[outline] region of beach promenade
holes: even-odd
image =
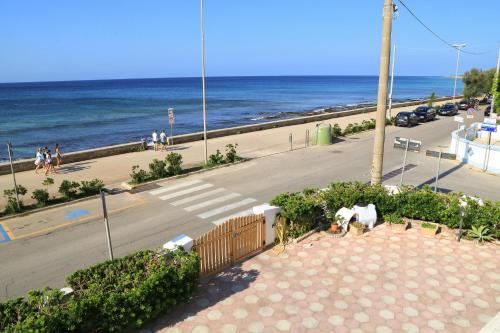
[[[169,152],[176,152],[181,154],[183,158],[183,167],[189,167],[203,163],[203,140],[172,146],[168,152],[157,152],[150,150],[106,157],[62,165],[55,175],[49,173],[48,177],[53,178],[55,183],[49,187],[50,196],[59,196],[58,187],[63,180],[80,181],[97,178],[103,180],[108,188],[121,188],[121,183],[129,180],[132,166],[137,165],[148,171],[148,165],[154,158],[164,159]],[[292,149],[305,148],[306,129],[310,134],[310,138],[312,142],[317,122],[289,126],[254,132],[240,134],[211,139],[208,142],[209,155],[213,153],[218,149],[223,153],[227,144],[238,143],[238,155],[247,158],[257,158],[285,152],[290,150],[289,135],[292,134],[293,142]],[[33,203],[31,196],[32,191],[39,188],[44,188],[41,183],[45,178],[43,171],[37,175],[32,171],[16,173],[17,183],[27,188],[28,194],[22,198],[25,203]],[[323,123],[332,124],[338,124],[342,129],[351,123],[360,123],[364,120],[375,118],[375,112],[370,112],[325,120]],[[1,175],[0,184],[1,189],[13,188],[12,175]],[[413,110],[416,106],[393,108],[393,115],[401,111]],[[4,197],[0,197],[0,209],[5,206],[6,201]],[[437,102],[437,106],[446,102]]]
[[[231,217],[249,214],[253,207],[267,202],[280,193],[291,191],[300,191],[304,188],[324,188],[334,181],[369,181],[373,146],[373,130],[348,136],[329,146],[316,146],[288,151],[287,132],[283,131],[285,143],[278,141],[274,150],[271,144],[266,156],[228,167],[211,170],[180,179],[161,180],[148,189],[138,192],[126,192],[107,196],[107,203],[114,256],[123,256],[139,249],[154,249],[183,233],[194,239]],[[108,255],[102,217],[102,207],[99,199],[92,199],[23,216],[0,221],[0,225],[10,235],[10,239],[0,236],[0,262],[3,268],[0,272],[0,280],[5,284],[0,290],[0,300],[22,295],[28,290],[48,286],[65,287],[64,277],[77,270],[107,259]],[[419,186],[426,184],[434,185],[437,159],[426,156],[425,149],[445,150],[450,143],[450,133],[457,126],[452,117],[443,117],[437,120],[411,128],[388,126],[385,152],[383,184],[398,185],[404,151],[391,147],[395,137],[409,137],[423,142],[422,152],[408,154],[404,184]],[[492,200],[500,200],[500,194],[497,190],[500,185],[500,177],[477,171],[455,161],[443,160],[441,164],[439,187],[441,191],[458,191]],[[193,144],[194,153],[201,161],[202,142]],[[235,142],[230,138],[211,140],[211,148],[218,140],[221,147],[227,142]],[[251,134],[236,137],[250,147],[252,137],[242,140]],[[154,156],[151,152],[139,153],[149,158]],[[247,154],[265,155],[249,149]],[[482,121],[481,112],[474,120]],[[285,129],[269,130],[273,134]],[[264,137],[266,132],[253,133]]]

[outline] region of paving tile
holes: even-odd
[[[341,239],[318,236],[297,244],[291,244],[281,255],[269,250],[202,282],[198,293],[190,303],[148,325],[145,329],[156,332],[188,333],[193,332],[396,332],[466,332],[479,331],[500,309],[500,279],[498,258],[500,251],[495,245],[476,246],[466,241],[456,242],[450,233],[434,238],[422,236],[415,228],[395,235],[383,224],[360,237],[349,235]]]

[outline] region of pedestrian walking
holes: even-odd
[[[49,170],[52,174],[56,174],[56,172],[53,163],[51,152],[52,151],[48,150],[47,151],[45,155],[45,164],[46,168],[45,175],[47,176],[49,172]]]
[[[38,169],[43,168],[44,168],[45,160],[45,156],[44,156],[42,148],[41,147],[37,150],[36,155],[35,161],[34,163],[36,167],[35,170],[35,174],[38,174]]]
[[[154,150],[157,151],[158,149],[158,135],[156,130],[154,130],[152,134],[153,146]]]
[[[160,135],[161,151],[165,151],[166,149],[166,144],[167,136],[164,129],[163,131],[162,129],[162,133],[161,131]]]
[[[62,164],[62,156],[60,147],[58,143],[56,143],[54,147],[55,157],[57,162],[57,166],[59,169],[61,162]]]

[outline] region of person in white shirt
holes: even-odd
[[[153,146],[155,151],[159,150],[158,149],[158,135],[156,130],[154,130],[152,134]]]
[[[161,151],[165,151],[166,149],[166,142],[167,136],[165,132],[165,130],[161,130],[163,131],[160,133]]]
[[[36,153],[35,166],[36,166],[35,171],[36,174],[38,174],[38,169],[44,167],[45,161],[44,155],[42,152],[42,148],[39,148]]]

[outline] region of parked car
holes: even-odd
[[[453,116],[457,114],[458,114],[458,108],[456,104],[450,103],[445,103],[447,104],[442,105],[438,111],[439,116],[440,115],[447,116]]]
[[[418,117],[415,113],[410,111],[411,112],[400,112],[396,115],[395,120],[395,125],[398,126],[404,126],[411,127],[418,124]]]
[[[464,99],[465,100],[461,100],[458,104],[458,109],[461,110],[466,110],[470,108],[471,106],[470,102],[468,100]]]
[[[489,104],[488,100],[490,99],[486,96],[484,97],[480,100],[479,101],[479,105],[485,105]]]
[[[429,106],[420,106],[419,108],[418,106],[414,112],[417,116],[419,121],[421,122],[425,122],[429,121],[434,120],[436,116],[436,112],[435,109]]]

